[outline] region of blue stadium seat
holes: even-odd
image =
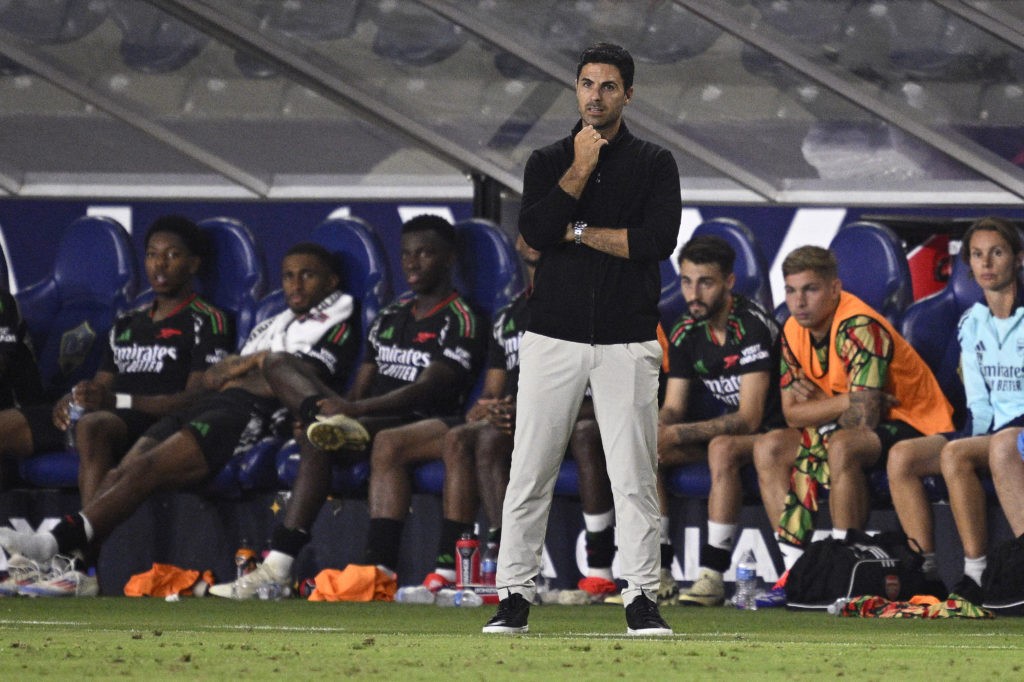
[[[426,66],[442,61],[457,52],[467,40],[468,34],[459,26],[448,21],[433,11],[423,8],[412,2],[394,2],[390,0],[380,0],[370,4],[370,15],[377,27],[371,48],[375,54],[402,65]]]
[[[482,219],[470,219],[459,222],[456,226],[459,256],[455,277],[456,287],[469,301],[475,311],[488,321],[524,287],[518,258],[511,240],[492,222]],[[418,492],[439,494],[443,491],[444,466],[442,461],[433,461],[416,466],[413,471],[414,489]],[[484,371],[467,400],[470,405],[475,401],[481,391]]]
[[[266,281],[262,258],[255,239],[247,227],[235,218],[217,217],[201,221],[199,225],[208,235],[212,254],[199,273],[198,290],[206,299],[232,316],[239,345],[245,340],[255,323],[256,310],[264,293]]]
[[[942,290],[909,306],[903,316],[901,323],[901,333],[922,357],[931,369],[947,397],[953,405],[955,424],[962,424],[966,414],[964,388],[958,372],[960,352],[956,331],[958,322],[963,312],[975,303],[984,300],[982,290],[970,275],[970,268],[958,255],[952,259],[950,279]]]
[[[829,245],[838,262],[838,274],[844,290],[853,294],[885,316],[888,321],[898,328],[903,313],[913,300],[913,289],[907,258],[902,242],[891,229],[877,223],[858,221],[843,226],[836,234]],[[775,309],[775,315],[781,324],[789,315],[787,305],[783,302]]]
[[[21,290],[17,297],[37,349],[41,374],[49,395],[55,399],[69,390],[77,381],[92,377],[98,368],[107,340],[107,335],[117,315],[128,309],[136,291],[138,278],[136,262],[128,234],[115,220],[103,217],[82,217],[65,230],[58,245],[52,275]],[[25,481],[39,487],[76,487],[78,456],[72,452],[40,453],[19,463],[20,474]]]
[[[62,44],[78,40],[91,32],[106,20],[107,12],[107,4],[103,2],[86,2],[79,0],[11,0],[7,2],[0,2],[0,27],[36,44],[43,45]]]
[[[370,472],[370,461],[366,459],[350,464],[339,464],[332,467],[331,494],[351,497],[365,494]],[[297,476],[300,462],[299,444],[294,440],[290,440],[276,453],[276,467],[278,481],[284,486],[290,489],[294,483]]]
[[[153,6],[133,0],[114,0],[110,9],[112,17],[122,32],[120,51],[121,57],[126,66],[144,73],[167,73],[181,68],[198,55],[209,41],[208,37],[196,29]]]
[[[128,233],[114,220],[104,217],[84,217],[75,221],[64,231],[59,242],[51,275],[20,290],[16,297],[29,328],[37,353],[44,384],[54,397],[63,395],[76,381],[94,376],[106,344],[106,336],[116,316],[130,308],[138,287],[138,268]]]
[[[735,291],[759,303],[768,311],[772,311],[772,296],[767,262],[752,232],[740,221],[724,216],[700,223],[691,236],[713,235],[725,239],[735,251],[734,273],[736,277]],[[685,305],[680,288],[678,275],[673,265],[666,260],[661,265],[663,286],[659,305],[663,327],[667,330],[685,311]]]

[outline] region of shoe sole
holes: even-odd
[[[683,594],[678,597],[677,604],[684,606],[713,607],[720,606],[724,603],[724,597],[703,597]]]
[[[344,449],[365,450],[370,440],[369,435],[365,428],[357,421],[344,415],[332,415],[329,421],[318,421],[309,425],[306,432],[307,437],[311,444],[320,450],[331,451]]]
[[[673,631],[669,628],[643,628],[639,629],[627,628],[627,635],[634,636],[665,636],[672,635]]]
[[[487,625],[482,628],[482,633],[487,634],[524,634],[528,633],[529,627],[528,625],[518,627],[495,625]]]

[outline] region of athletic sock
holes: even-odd
[[[316,417],[319,413],[319,408],[318,404],[325,396],[318,394],[304,398],[300,404],[298,418],[303,425],[307,426],[315,421]]]
[[[965,576],[969,577],[980,586],[982,583],[982,576],[987,564],[987,556],[983,555],[976,558],[971,558],[965,557],[964,562],[964,572]]]
[[[613,525],[614,521],[614,509],[609,509],[608,511],[597,514],[582,513],[586,531],[596,533],[601,532]]]
[[[845,541],[849,530],[845,529],[833,528],[831,532],[832,538],[839,541]]]
[[[672,564],[675,557],[673,546],[669,543],[661,543],[660,548],[660,567],[663,569],[671,569]]]
[[[310,541],[311,537],[308,531],[301,529],[291,529],[281,525],[275,527],[272,533],[270,547],[272,553],[283,554],[289,556],[293,559],[297,557],[302,548]]]
[[[450,571],[452,582],[454,582],[456,561],[455,554],[455,545],[462,535],[473,532],[473,524],[445,518],[442,521],[442,526],[437,556],[435,562],[439,573],[448,577],[442,570]]]
[[[706,544],[701,547],[700,554],[700,564],[702,568],[708,568],[724,574],[729,568],[732,560],[732,551]]]
[[[79,513],[66,515],[49,533],[37,534],[41,541],[49,545],[48,535],[54,539],[52,555],[58,553],[70,556],[76,553],[84,553],[88,549],[89,541],[85,528],[85,518]]]
[[[588,576],[611,578],[611,566],[615,552],[614,527],[608,527],[599,532],[587,531],[585,535],[586,553],[588,568]]]
[[[375,518],[370,519],[368,540],[364,564],[384,566],[390,570],[395,571],[397,567],[401,541],[401,536],[404,525],[404,521],[384,518]]]
[[[734,523],[720,523],[709,520],[707,524],[708,536],[708,545],[717,548],[731,552],[734,546],[734,539],[738,525]]]

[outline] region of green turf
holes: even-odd
[[[663,608],[663,614],[677,634],[671,638],[641,639],[626,637],[621,606],[545,606],[532,609],[529,636],[481,635],[480,630],[493,608],[454,609],[396,604],[315,604],[297,600],[240,603],[210,598],[168,603],[159,599],[97,598],[93,599],[0,599],[0,680],[106,678],[275,679],[506,679],[515,677],[547,680],[662,679],[816,679],[839,676],[856,679],[983,679],[993,676],[1024,678],[1024,619],[1003,618],[987,621],[947,621],[840,619],[821,613],[791,613],[783,610],[744,612],[731,609]]]

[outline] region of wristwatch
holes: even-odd
[[[578,221],[573,223],[574,242],[578,245],[582,244],[582,240],[583,234],[588,225],[586,222]]]

